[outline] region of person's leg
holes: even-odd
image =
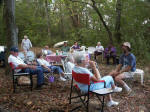
[[[94,53],[94,58],[96,61],[97,52],[96,50]]]
[[[108,66],[109,64],[109,60],[110,56],[108,54],[106,57],[107,61],[106,59],[107,63]]]
[[[42,85],[44,83],[44,79],[43,70],[41,67],[37,67],[36,69],[32,69],[28,68],[24,70],[27,74],[28,73],[35,75],[33,74],[37,74],[37,85]]]
[[[121,74],[119,74],[119,75],[115,77],[115,81],[121,84],[126,90],[127,91],[131,91],[131,88],[122,80],[126,78],[125,74],[123,73]]]
[[[116,64],[116,56],[114,55],[112,56],[113,60],[113,64]]]
[[[62,69],[60,68],[62,67],[56,66],[50,66],[51,70],[54,72],[58,73],[60,75],[60,79],[63,81],[67,81],[65,80],[67,79],[63,78],[64,77],[64,73]]]

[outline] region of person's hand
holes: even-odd
[[[51,70],[52,69],[48,68],[48,72],[51,72]]]
[[[96,68],[96,65],[94,61],[89,61],[89,63],[92,68]]]
[[[32,65],[31,64],[29,68],[34,69],[36,69],[36,66]]]

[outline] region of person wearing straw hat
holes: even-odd
[[[128,42],[124,42],[122,45],[123,54],[121,55],[119,60],[119,64],[115,70],[110,73],[110,75],[112,75],[115,79],[115,81],[119,83],[124,87],[128,94],[132,91],[130,87],[123,81],[123,79],[133,77],[134,73],[136,69],[136,58],[133,53],[129,52],[131,51],[131,44]]]

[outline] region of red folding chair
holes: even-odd
[[[13,83],[13,91],[15,94],[16,90],[16,86],[30,86],[31,91],[32,91],[33,85],[33,83],[32,74],[26,73],[19,73],[15,72],[15,70],[20,69],[22,69],[20,67],[16,67],[12,64],[14,63],[9,63],[10,66],[12,71]],[[19,85],[17,80],[18,79],[16,78],[21,76],[29,76],[30,80],[30,85]]]
[[[89,112],[89,110],[88,105],[89,107],[90,94],[96,95],[96,96],[99,100],[101,103],[101,112],[103,112],[104,105],[105,95],[110,94],[113,92],[110,88],[106,88],[105,81],[103,80],[98,81],[100,82],[94,82],[97,83],[104,83],[104,88],[99,90],[91,91],[90,90],[90,78],[89,74],[85,74],[77,73],[73,71],[72,72],[72,77],[71,86],[71,90],[70,95],[69,102],[71,105],[71,100],[73,99],[80,98],[80,100],[83,104],[86,109],[87,112]],[[88,91],[87,93],[83,93],[80,89],[77,84],[74,84],[73,86],[73,80],[76,80],[74,81],[79,83],[88,85]],[[72,96],[72,93],[74,89],[77,94],[76,96]],[[81,108],[81,105],[77,107],[72,110],[73,111],[79,108],[80,106]],[[101,96],[102,98],[102,99],[100,98]],[[84,95],[84,99],[83,97]]]

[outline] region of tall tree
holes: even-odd
[[[115,31],[115,37],[118,43],[122,42],[121,41],[121,34],[120,30],[121,18],[121,8],[122,4],[121,0],[117,0],[116,7],[116,11],[117,15],[116,18]]]
[[[4,28],[7,44],[7,50],[8,48],[9,50],[11,46],[18,46],[18,40],[16,27],[15,20],[15,0],[4,0],[4,15],[3,17],[5,26]],[[6,70],[5,73],[8,74],[9,74],[9,66],[6,66]],[[7,54],[5,58],[6,58],[7,61],[7,59],[9,52],[8,54],[8,49],[6,52],[6,54]]]
[[[47,21],[47,23],[48,29],[47,27],[48,31],[48,36],[51,37],[50,24],[50,19],[48,9],[48,0],[45,0],[45,9]]]

